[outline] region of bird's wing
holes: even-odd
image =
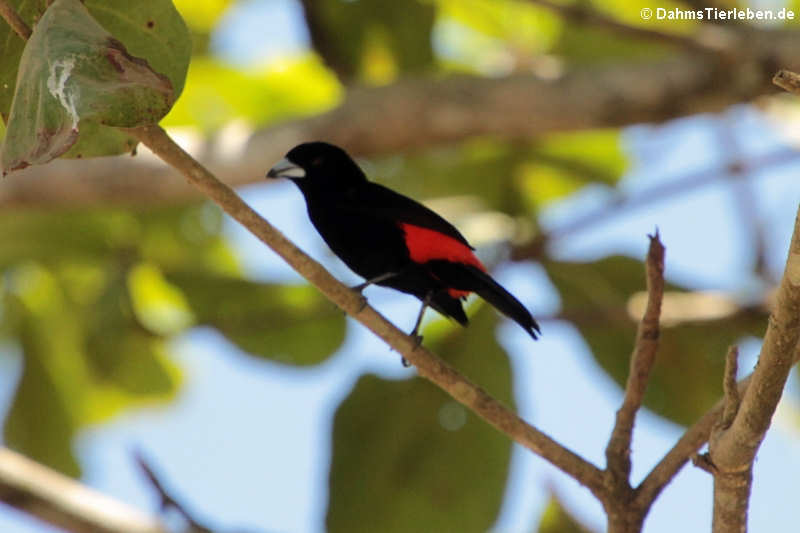
[[[367,187],[362,188],[356,202],[347,206],[347,210],[353,210],[377,220],[390,221],[399,226],[409,225],[438,233],[455,240],[470,250],[475,250],[460,232],[450,223],[431,209],[416,201],[379,184],[370,182]]]

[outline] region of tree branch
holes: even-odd
[[[129,506],[97,492],[67,477],[6,448],[0,448],[0,501],[53,525],[77,533],[166,533],[166,529],[155,519]]]
[[[739,409],[740,403],[740,397],[737,384],[738,362],[739,351],[737,346],[731,346],[726,357],[725,374],[723,384],[723,399],[724,409],[720,419],[720,427],[727,430],[731,425]]]
[[[782,69],[775,74],[772,80],[774,84],[791,93],[800,96],[800,74],[788,70]]]
[[[578,69],[554,80],[543,80],[531,75],[517,75],[500,79],[453,77],[439,81],[428,79],[405,80],[386,87],[352,89],[338,108],[325,114],[282,124],[259,132],[237,153],[220,153],[217,148],[196,158],[234,186],[259,180],[266,162],[278,159],[294,145],[313,139],[323,139],[346,147],[350,153],[366,156],[403,152],[462,141],[475,136],[488,135],[503,139],[525,139],[554,132],[621,126],[644,122],[656,122],[701,112],[713,112],[770,91],[772,87],[763,83],[763,71],[777,63],[800,68],[800,33],[750,29],[746,33],[748,48],[735,68],[723,68],[706,54],[681,55],[647,64],[633,63]],[[0,207],[101,205],[159,201],[167,202],[197,195],[173,170],[156,165],[145,157],[129,158],[121,157],[74,161],[57,160],[48,165],[31,167],[8,176],[0,190]]]
[[[673,447],[650,472],[635,490],[634,504],[638,507],[649,507],[663,489],[697,451],[709,440],[712,430],[723,414],[725,407],[724,397],[718,401],[709,411],[689,428]],[[745,397],[755,372],[738,383],[738,393],[740,397]],[[787,347],[790,352],[790,361],[789,366],[800,361],[800,346]],[[758,368],[767,363],[761,363],[767,341],[766,335]],[[797,263],[795,258],[795,276],[800,276]],[[777,312],[777,307],[770,320],[771,325]],[[779,293],[779,299],[784,291],[782,283]],[[794,253],[790,247],[790,260]],[[794,247],[796,231],[792,241]],[[783,275],[786,279],[787,270]],[[780,314],[785,316],[785,311]],[[787,269],[790,267],[787,261]]]
[[[648,300],[644,315],[638,326],[635,347],[631,357],[629,373],[625,388],[623,403],[616,415],[616,421],[606,449],[607,471],[611,484],[619,489],[630,490],[629,477],[631,468],[630,449],[633,428],[636,414],[641,406],[658,347],[660,332],[659,323],[664,290],[664,248],[657,231],[650,237],[650,244],[646,261],[646,273]]]
[[[757,365],[752,375],[751,382],[737,408],[738,396],[725,395],[727,400],[721,423],[716,426],[709,443],[709,457],[714,467],[714,510],[713,531],[717,533],[732,531],[745,531],[752,477],[752,469],[756,454],[765,435],[782,394],[800,339],[800,208],[797,215],[785,269],[777,295],[777,304],[771,316]],[[726,376],[726,390],[729,386],[730,376]],[[728,364],[728,372],[735,370],[735,362],[732,370]],[[733,418],[727,428],[727,418]]]
[[[299,249],[237,196],[234,192],[188,155],[157,124],[126,130],[170,165],[179,170],[190,182],[275,252],[334,303],[375,334],[416,367],[420,375],[428,379],[512,439],[550,462],[596,494],[600,494],[603,489],[601,472],[598,468],[525,422],[485,391],[468,380],[445,362],[423,347],[418,347],[415,341],[388,321],[370,306],[364,306],[360,296],[334,278],[318,263]]]
[[[664,291],[664,249],[657,230],[651,237],[646,262],[646,279],[648,295],[647,306],[638,327],[635,346],[631,357],[629,374],[626,383],[622,407],[617,411],[616,420],[606,450],[607,467],[604,473],[608,496],[603,502],[607,515],[609,533],[631,533],[640,531],[642,523],[649,507],[638,507],[631,504],[635,494],[629,482],[631,467],[631,447],[632,435],[636,414],[641,406],[658,347],[660,332],[659,322]]]
[[[629,25],[592,9],[581,3],[568,4],[558,3],[548,0],[528,0],[529,3],[542,7],[559,14],[565,18],[577,23],[609,30],[618,35],[681,47],[691,52],[720,53],[729,47],[728,41],[733,38],[732,33],[716,28],[712,31],[708,29],[696,36],[664,32],[656,29]]]
[[[32,33],[30,28],[22,19],[13,8],[6,0],[0,0],[0,16],[2,16],[16,33],[26,42]]]

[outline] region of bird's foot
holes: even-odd
[[[411,366],[411,365],[408,361],[408,360],[401,356],[401,363],[403,367],[407,368]]]
[[[410,335],[414,343],[414,346],[412,350],[413,351],[420,347],[422,343],[423,339],[423,336],[415,332],[414,332]]]
[[[356,312],[359,313],[365,309],[368,303],[367,298],[361,293],[364,289],[370,283],[363,283],[358,285],[350,287],[350,290],[358,294],[360,304]]]
[[[357,313],[359,313],[364,310],[367,306],[368,305],[368,301],[366,297],[360,294],[359,295],[359,308],[357,309]]]

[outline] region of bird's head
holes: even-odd
[[[288,178],[295,182],[303,190],[310,186],[328,188],[346,188],[351,185],[366,181],[366,177],[358,166],[343,149],[331,144],[323,142],[310,142],[298,145],[289,151],[284,158],[273,166],[266,175],[267,178]]]

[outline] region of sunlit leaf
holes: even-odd
[[[622,148],[619,130],[607,129],[553,134],[537,140],[533,145],[531,158],[520,167],[517,175],[519,186],[524,192],[526,201],[531,208],[537,209],[563,198],[590,183],[597,183],[607,185],[615,185],[625,172],[627,165],[627,157]]]
[[[233,0],[173,0],[176,7],[188,25],[194,29],[208,32],[212,30],[221,17],[231,4]]]
[[[193,321],[191,312],[182,292],[168,283],[164,278],[163,274],[157,266],[151,263],[141,263],[129,271],[127,278],[129,292],[131,296],[133,310],[140,322],[152,331],[162,334],[176,333],[188,327]]]
[[[347,399],[340,405],[334,421],[332,462],[330,476],[330,501],[326,523],[328,531],[367,532],[449,531],[482,532],[489,530],[499,512],[509,467],[511,444],[509,440],[427,381],[418,378],[402,381],[388,381],[372,375],[361,378]],[[430,345],[432,349],[508,405],[512,403],[510,368],[506,353],[498,346],[494,332],[498,315],[485,305],[472,319],[468,329],[454,329]],[[397,357],[387,352],[384,357]]]
[[[503,75],[518,69],[526,70],[538,55],[548,50],[560,33],[563,22],[557,15],[539,8],[533,3],[514,0],[435,0],[437,8],[435,32],[436,52],[447,65],[458,65],[470,71],[490,75]]]
[[[689,320],[662,325],[658,353],[645,398],[645,405],[651,410],[680,424],[689,425],[705,412],[720,397],[725,356],[728,347],[746,337],[763,335],[766,325],[766,311],[758,309],[743,308],[723,316],[702,320],[695,317]],[[586,340],[596,361],[620,386],[624,386],[628,374],[630,357],[635,341],[637,322],[628,312],[629,298],[645,288],[644,266],[641,262],[625,257],[615,256],[591,263],[545,262],[549,277],[558,288],[562,301],[561,316],[575,325]],[[687,290],[668,283],[667,289],[671,291]]]
[[[147,333],[135,320],[122,279],[104,278],[101,290],[91,289],[89,296],[81,293],[88,283],[76,271],[81,269],[76,265],[56,273],[29,261],[10,271],[3,311],[11,326],[5,333],[18,340],[23,354],[23,373],[4,426],[5,440],[14,448],[65,473],[78,475],[78,466],[72,454],[71,439],[80,428],[109,418],[123,409],[166,400],[172,397],[180,380],[180,373],[166,356],[162,340]]]
[[[330,109],[338,103],[342,95],[341,87],[336,79],[314,55],[305,55],[300,57],[285,59],[257,69],[239,70],[213,59],[200,57],[193,60],[189,70],[187,88],[184,94],[164,120],[164,124],[169,126],[192,125],[207,131],[213,131],[235,119],[243,120],[251,125],[262,125],[284,119],[317,113]]]

